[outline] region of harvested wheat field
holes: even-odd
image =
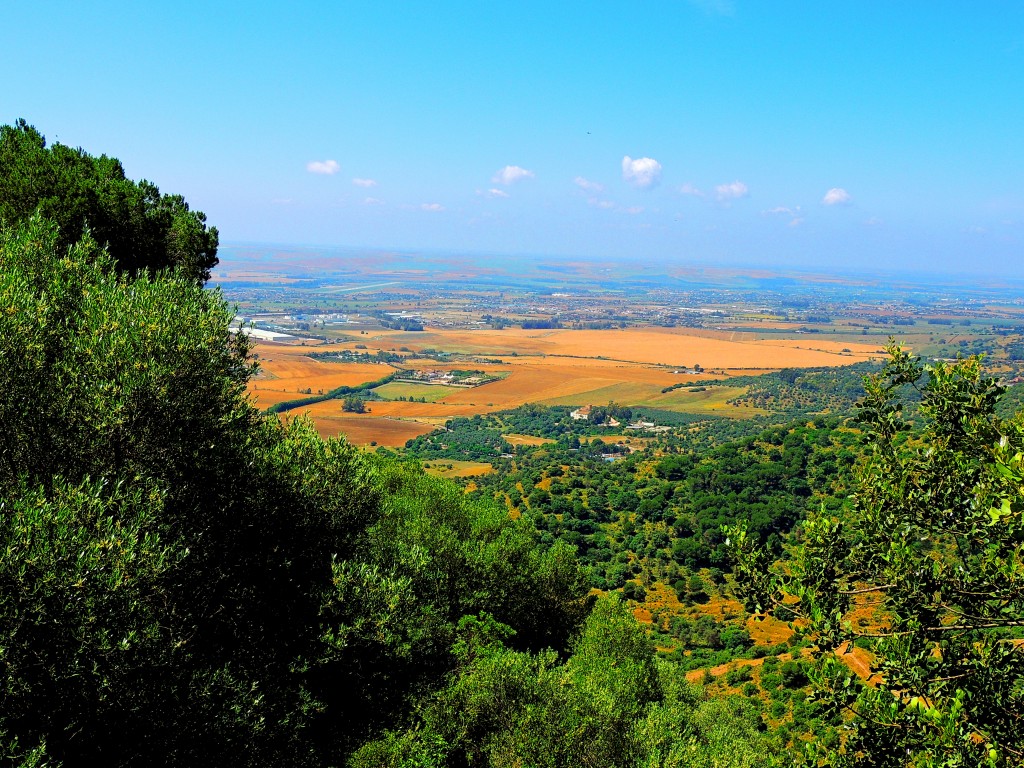
[[[687,329],[635,328],[610,330],[430,330],[423,332],[389,331],[359,338],[368,350],[429,349],[487,357],[487,361],[473,359],[440,362],[432,359],[408,359],[401,368],[425,370],[479,370],[504,377],[474,388],[453,388],[393,383],[380,388],[384,397],[416,397],[435,402],[371,401],[369,415],[341,414],[339,401],[325,401],[302,409],[325,435],[339,434],[345,425],[354,430],[352,442],[394,445],[441,425],[449,418],[487,413],[533,403],[574,406],[612,402],[703,415],[746,417],[763,413],[754,407],[736,407],[727,401],[743,395],[744,389],[709,386],[701,392],[686,388],[662,392],[675,384],[720,377],[722,373],[682,374],[683,370],[697,364],[709,369],[741,375],[782,368],[849,364],[878,355],[876,346],[804,338],[757,340],[755,334]],[[249,385],[249,393],[259,408],[342,386],[352,386],[379,379],[396,370],[391,365],[314,360],[306,355],[322,347],[262,342],[255,345],[262,371]],[[372,434],[375,424],[383,431]]]
[[[505,357],[511,354],[573,356],[675,366],[701,365],[705,368],[726,369],[742,368],[771,369],[786,367],[808,367],[845,364],[880,356],[877,343],[838,342],[808,338],[757,340],[754,334],[713,332],[674,328],[628,328],[611,330],[527,330],[521,329],[461,331],[430,330],[416,333],[397,333],[386,337],[389,344],[403,346],[416,350],[432,348],[461,353]]]
[[[402,401],[369,401],[366,406],[371,416],[422,421],[442,425],[446,420],[458,416],[470,416],[499,409],[496,405],[490,408],[466,404],[458,405],[450,405],[443,402],[433,403],[425,403]],[[341,400],[328,400],[316,403],[300,410],[308,413],[315,419],[323,416],[334,415],[341,412],[342,404]]]
[[[393,372],[392,366],[373,363],[350,363],[316,360],[306,355],[316,348],[260,342],[256,344],[253,351],[258,355],[259,373],[249,382],[248,391],[253,402],[258,408],[266,408],[278,402],[298,399],[306,395],[306,389],[311,390],[311,394],[326,392],[341,386],[354,386],[381,378]]]
[[[354,445],[364,446],[373,444],[389,447],[401,447],[410,439],[429,432],[436,427],[431,424],[386,418],[372,415],[348,414],[314,416],[313,420],[318,432],[325,437],[334,437],[343,436]],[[301,411],[293,411],[286,415],[290,417]]]
[[[458,478],[475,477],[491,473],[494,469],[490,463],[464,460],[441,459],[424,462],[423,467],[428,474],[448,478]]]
[[[634,364],[626,364],[603,360],[574,359],[526,358],[510,363],[511,372],[505,379],[451,394],[441,401],[448,404],[474,403],[478,405],[491,403],[506,409],[533,402],[552,403],[560,398],[568,399],[569,404],[584,404],[588,402],[608,402],[588,395],[618,385],[640,385],[646,393],[657,392],[679,381],[679,377],[667,371]]]
[[[511,445],[520,446],[528,446],[535,447],[555,442],[553,439],[521,434],[505,434],[502,438]]]

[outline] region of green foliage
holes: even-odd
[[[756,711],[738,702],[705,701],[700,691],[688,685],[672,665],[657,662],[644,632],[616,599],[600,600],[563,663],[552,653],[529,655],[490,644],[469,658],[448,687],[433,699],[420,721],[404,732],[393,732],[361,749],[350,764],[359,767],[427,765],[575,767],[580,765],[670,767],[771,765],[776,746],[764,736]]]
[[[394,458],[361,453],[340,441],[323,441],[305,420],[284,423],[255,411],[245,398],[248,340],[229,331],[233,314],[218,295],[179,275],[127,275],[90,239],[63,251],[54,225],[37,217],[0,235],[0,423],[7,437],[0,458],[0,747],[23,764],[340,764],[359,744],[407,721],[419,699],[447,684],[446,675],[463,662],[470,633],[530,655],[550,647],[562,654],[589,610],[586,578],[568,545],[540,548],[531,527]],[[475,630],[463,620],[487,614]]]
[[[562,540],[577,548],[581,559],[592,567],[593,587],[616,590],[644,570],[673,585],[681,572],[724,563],[725,548],[720,526],[740,520],[748,520],[755,544],[768,542],[776,552],[808,509],[824,504],[837,510],[849,502],[838,496],[856,458],[851,448],[858,436],[837,418],[825,417],[766,429],[758,427],[753,436],[737,438],[728,430],[714,438],[725,440],[710,447],[703,444],[714,427],[663,435],[655,442],[611,446],[595,438],[584,443],[574,429],[590,431],[602,428],[570,419],[564,409],[528,406],[500,414],[451,420],[443,430],[408,441],[406,453],[425,459],[453,458],[490,461],[498,471],[474,479],[473,497],[505,500],[528,516],[541,532],[542,541]],[[509,445],[501,435],[519,431],[549,437],[555,441],[538,447]],[[680,597],[695,603],[706,600],[707,585],[689,595],[681,590]],[[609,463],[602,455],[615,451],[619,459]]]
[[[788,688],[799,688],[805,686],[808,681],[808,676],[805,664],[797,660],[789,660],[780,665],[779,671],[781,683]]]
[[[1024,765],[1024,729],[1019,714],[1024,708],[1024,652],[1016,639],[1024,622],[1024,521],[1024,422],[1019,415],[1009,422],[993,415],[1002,388],[983,374],[978,358],[926,366],[892,343],[889,362],[880,374],[868,379],[860,416],[872,445],[862,471],[855,512],[844,522],[822,515],[808,522],[803,544],[784,575],[746,579],[747,600],[767,607],[784,592],[799,599],[794,608],[811,622],[809,630],[819,649],[819,667],[813,676],[821,701],[835,711],[852,710],[854,728],[844,744],[825,748],[832,765]],[[872,637],[878,686],[866,687],[829,651],[864,635]],[[879,604],[885,620],[881,627],[852,626],[845,617],[855,594],[866,594]],[[915,426],[904,420],[901,393],[909,386],[920,394],[920,420]],[[741,534],[735,540],[743,574],[752,578],[758,567]]]
[[[13,126],[0,126],[0,224],[14,225],[38,213],[59,225],[58,249],[65,252],[87,232],[108,251],[122,271],[133,274],[140,270],[178,269],[182,277],[201,282],[208,280],[212,269],[217,263],[218,234],[216,228],[207,228],[205,214],[191,209],[181,196],[164,194],[149,181],[134,182],[127,178],[119,160],[103,155],[95,158],[84,151],[57,144],[47,147],[44,136],[21,119]]]
[[[824,368],[798,369],[786,368],[776,372],[753,376],[734,377],[713,383],[721,386],[746,387],[748,392],[728,401],[735,405],[746,405],[783,413],[843,413],[852,410],[857,400],[865,395],[862,379],[865,374],[877,370],[877,363],[858,363],[853,365]]]
[[[513,452],[513,448],[501,435],[498,430],[483,430],[484,419],[480,415],[469,418],[456,418],[447,422],[444,430],[415,438],[407,442],[407,448],[410,453],[421,458],[450,458],[470,460],[486,460]]]
[[[346,412],[359,413],[365,413],[366,411],[365,401],[363,398],[353,395],[343,398],[342,406],[342,410]]]
[[[729,670],[726,674],[726,682],[731,686],[735,686],[753,679],[753,672],[749,665],[741,665]]]
[[[631,600],[642,602],[646,599],[646,591],[643,586],[636,582],[630,581],[623,586],[623,596]]]

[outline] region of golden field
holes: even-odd
[[[761,412],[755,408],[734,406],[726,401],[742,395],[743,389],[710,386],[700,393],[684,387],[663,394],[662,390],[680,382],[698,382],[723,376],[756,374],[781,368],[846,365],[881,356],[876,345],[807,338],[758,340],[754,334],[671,328],[633,328],[606,330],[429,330],[422,332],[384,331],[328,346],[259,342],[254,346],[262,371],[249,385],[250,396],[259,408],[303,397],[307,388],[314,394],[379,379],[396,369],[390,365],[313,360],[306,355],[312,351],[352,349],[355,342],[365,346],[366,352],[434,349],[456,354],[485,357],[489,361],[465,360],[441,363],[430,359],[408,359],[399,367],[424,370],[478,370],[504,377],[473,389],[387,384],[381,394],[389,397],[429,394],[433,402],[371,401],[368,414],[342,413],[339,400],[323,401],[290,413],[308,413],[323,435],[346,434],[353,443],[395,446],[444,424],[447,419],[514,408],[523,404],[574,405],[615,403],[706,415],[745,417]],[[702,375],[682,374],[675,371],[698,363],[707,370]]]
[[[536,436],[520,434],[507,434],[502,436],[505,441],[512,445],[517,446],[521,445],[535,447],[556,442],[549,438],[545,438]]]
[[[528,355],[571,356],[673,366],[700,365],[707,369],[722,370],[743,368],[762,369],[840,365],[881,356],[877,343],[838,342],[809,335],[800,338],[759,340],[754,333],[703,330],[680,328],[636,328],[601,330],[529,330],[508,328],[504,330],[427,330],[423,332],[385,332],[364,343],[371,347],[378,343],[382,348],[405,347],[415,350],[430,348],[454,352],[492,356]]]
[[[353,386],[384,377],[394,370],[391,366],[372,363],[340,363],[316,360],[306,356],[316,348],[291,344],[260,342],[253,348],[258,357],[259,371],[248,387],[249,394],[255,405],[264,409],[276,403],[303,397],[306,389],[311,389],[313,394],[324,392],[343,386]]]
[[[448,478],[460,478],[475,477],[490,473],[494,470],[491,463],[462,460],[443,459],[424,462],[423,467],[428,474]]]
[[[325,437],[335,437],[344,436],[350,443],[361,446],[376,445],[388,447],[403,447],[408,440],[436,429],[435,425],[414,421],[398,420],[358,414],[341,414],[340,401],[330,401],[334,406],[335,413],[331,415],[317,414],[309,414],[321,435]],[[295,410],[282,415],[282,418],[289,418],[302,414],[308,414],[307,410]]]

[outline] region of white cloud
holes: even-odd
[[[523,179],[534,178],[534,172],[518,166],[508,165],[498,171],[492,178],[492,183],[501,184],[508,186]]]
[[[639,214],[644,211],[644,207],[640,206],[633,206],[624,209],[624,212],[633,215]]]
[[[685,195],[699,197],[704,197],[706,196],[704,192],[690,183],[685,183],[679,188],[679,192]]]
[[[384,203],[383,201],[377,198],[372,197],[368,197],[363,200],[363,205],[383,205]]]
[[[352,184],[359,187],[366,188],[371,188],[377,186],[377,182],[375,180],[366,178],[352,178]]]
[[[334,159],[321,161],[312,161],[306,164],[306,168],[308,172],[320,175],[334,175],[340,171],[340,164]]]
[[[627,155],[622,159],[622,174],[625,181],[639,188],[651,188],[659,183],[663,166],[659,162],[651,158],[646,157],[634,159]]]
[[[822,200],[822,204],[831,206],[836,205],[848,204],[852,199],[849,193],[844,188],[830,188],[825,194]]]
[[[738,180],[731,183],[722,184],[715,187],[716,196],[719,201],[727,201],[742,198],[748,196],[749,192],[747,185]]]
[[[595,198],[590,198],[587,203],[593,207],[607,210],[615,208],[617,206],[614,202],[606,200],[602,200]]]
[[[604,191],[604,185],[597,182],[591,181],[581,176],[576,176],[574,182],[577,186],[586,191],[599,193]]]
[[[800,205],[793,208],[782,206],[778,206],[773,208],[763,211],[764,215],[786,216],[790,218],[788,226],[792,227],[796,227],[803,223],[804,219]]]
[[[432,212],[436,212],[445,211],[444,207],[440,204],[436,203],[424,203],[420,205],[420,209],[425,211]]]

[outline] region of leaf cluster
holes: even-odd
[[[926,365],[893,343],[888,364],[880,374],[868,378],[859,417],[868,435],[871,447],[862,469],[853,514],[843,522],[822,514],[807,523],[802,544],[784,570],[771,575],[765,554],[751,547],[742,530],[730,532],[750,605],[766,608],[790,595],[783,609],[801,614],[822,655],[816,683],[824,701],[851,714],[854,729],[842,749],[830,757],[836,764],[935,765],[1024,765],[1024,654],[1017,639],[1024,624],[1024,422],[1019,416],[1007,422],[993,413],[1003,388],[984,374],[978,358]],[[864,685],[830,652],[851,647],[859,637],[870,641],[874,656],[872,685]],[[920,422],[905,421],[900,393],[909,386],[920,395]],[[870,608],[876,617],[872,622],[851,621],[851,610]]]
[[[97,156],[57,143],[48,147],[44,136],[22,119],[12,126],[0,126],[0,224],[12,225],[27,220],[37,212],[59,226],[58,246],[62,252],[73,246],[87,232],[106,249],[120,270],[133,274],[141,270],[177,269],[186,278],[205,283],[217,262],[218,234],[216,228],[207,227],[204,213],[192,210],[181,195],[162,194],[156,185],[146,180],[135,182],[128,178],[119,160],[105,155]]]

